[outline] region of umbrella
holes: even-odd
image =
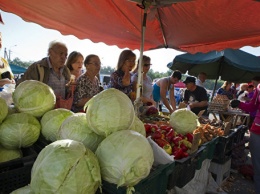
[[[197,76],[201,72],[205,72],[208,79],[218,79],[220,75],[222,80],[234,82],[239,83],[246,82],[250,82],[253,77],[260,74],[260,58],[248,53],[241,50],[227,49],[219,52],[217,51],[213,51],[206,53],[188,54],[182,54],[175,57],[172,62],[167,65],[169,69],[175,70],[179,70],[183,73],[188,72],[189,75]]]
[[[226,49],[220,52],[216,51],[213,51],[206,53],[189,54],[189,53],[176,56],[173,60],[173,62],[171,62],[167,65],[169,69],[175,70],[179,70],[183,73],[187,73],[190,75],[197,76],[201,72],[205,72],[207,75],[207,79],[216,79],[215,86],[220,76],[222,80],[238,83],[250,82],[253,77],[260,74],[260,58],[258,57],[238,49],[239,50],[231,49]]]
[[[16,64],[9,64],[11,69],[14,75],[15,74],[19,74],[24,73],[27,69],[23,67],[15,65]]]

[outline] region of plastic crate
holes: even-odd
[[[235,143],[241,143],[239,142],[243,141],[245,133],[248,129],[248,127],[244,125],[242,125],[234,129],[230,129],[235,133],[234,142]]]
[[[216,146],[213,159],[212,161],[216,163],[223,164],[231,158],[234,141],[235,137],[236,137],[236,133],[234,131],[230,130],[229,135],[225,136],[219,136],[218,143],[217,142]]]
[[[219,137],[216,137],[212,139],[212,140],[201,145],[201,147],[204,147],[205,148],[202,153],[199,159],[197,164],[197,168],[196,168],[197,170],[201,169],[201,166],[204,160],[207,159],[213,159],[215,151],[215,149],[219,139]]]
[[[0,194],[8,194],[13,191],[19,188],[27,185],[30,183],[31,175],[31,171],[33,164],[37,157],[37,153],[34,151],[33,147],[28,147],[30,148],[22,148],[23,156],[24,157],[20,158],[1,163],[0,164]]]
[[[175,167],[173,172],[169,177],[168,186],[166,187],[170,190],[174,188],[174,186],[181,188],[184,186],[194,178],[195,172],[198,165],[198,162],[200,162],[200,159],[203,154],[205,147],[200,147],[197,152],[196,152],[185,158],[183,158],[179,160],[175,160]]]
[[[175,165],[174,161],[173,163],[168,164],[164,165],[160,165],[155,168],[153,168],[148,176],[137,184],[137,185],[133,187],[135,188],[135,192],[132,193],[135,194],[165,194],[166,192],[168,180],[168,176],[173,172]],[[109,183],[105,181],[102,181],[102,192],[106,194],[126,194],[126,187],[119,187],[117,190],[117,186],[114,184]],[[99,191],[98,189],[97,194]]]
[[[51,143],[53,142],[46,140],[44,136],[41,134],[40,135],[37,141],[33,144],[34,150],[38,153],[40,153],[41,150]]]

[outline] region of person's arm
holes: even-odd
[[[205,101],[197,102],[190,103],[189,105],[191,109],[197,107],[204,107],[208,105],[208,101],[206,99]]]
[[[2,87],[6,84],[15,84],[15,80],[11,79],[5,78],[4,79],[0,79],[0,87]]]
[[[124,73],[122,80],[122,85],[125,86],[129,86],[131,82],[131,76],[128,66],[124,65],[122,69],[122,70]]]
[[[177,110],[176,109],[176,102],[174,92],[174,87],[173,85],[170,89],[169,93],[170,99],[170,103],[173,111]]]
[[[166,107],[169,111],[171,114],[173,111],[173,110],[169,103],[168,99],[166,97],[167,91],[168,81],[164,79],[162,80],[161,81],[160,88],[160,92],[161,100]]]

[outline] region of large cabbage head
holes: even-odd
[[[188,110],[185,108],[181,109],[179,109],[173,112],[170,116],[170,125],[173,127],[176,132],[184,135],[188,133],[192,133],[196,128],[198,124],[198,116],[194,113],[192,111]]]
[[[7,116],[3,123],[0,126],[0,142],[5,148],[10,149],[15,149],[23,147],[28,147],[35,143],[37,140],[40,134],[41,126],[40,122],[33,116],[29,114],[25,113],[14,113],[14,114]]]
[[[15,107],[19,110],[17,111],[22,112],[30,114],[36,117],[40,117],[46,112],[54,108],[56,102],[56,98],[54,92],[51,87],[41,82],[34,80],[27,80],[18,85],[13,94],[13,100]]]
[[[133,186],[143,179],[149,175],[152,165],[154,161],[153,151],[148,141],[144,136],[137,132],[130,130],[122,130],[113,133],[107,137],[101,142],[96,151],[96,154],[100,163],[102,179],[111,183],[115,183],[118,187],[121,186],[128,186],[127,192],[131,191]]]
[[[22,187],[11,192],[10,194],[34,194],[31,189],[29,185]]]
[[[31,174],[31,181],[30,186],[34,193],[48,194],[52,193],[59,194],[95,194],[97,190],[101,183],[101,179],[100,168],[98,160],[94,153],[83,145],[83,143],[72,140],[59,140],[50,144],[43,149],[39,154],[33,166]]]
[[[128,96],[122,92],[113,88],[105,90],[95,96],[90,100],[86,103],[85,107],[87,107],[86,113],[88,123],[91,129],[98,134],[103,136],[107,136],[112,133],[116,131],[129,129],[132,124],[134,120],[135,113],[134,112],[134,108],[132,103]]]
[[[135,115],[134,121],[130,128],[130,130],[132,130],[138,132],[144,136],[146,137],[146,131],[144,125],[144,123],[136,116]]]
[[[0,125],[4,119],[5,119],[8,114],[8,106],[5,100],[1,97],[0,98],[0,110],[1,108],[0,115]]]
[[[74,114],[73,112],[63,108],[59,108],[57,109],[51,110],[45,113],[41,119],[41,124],[42,128],[41,132],[43,136],[44,136],[46,140],[53,142],[57,140],[58,140],[58,135],[59,129],[65,119]]]
[[[68,139],[75,140],[81,142],[88,148],[92,151],[95,152],[99,144],[104,138],[104,137],[99,135],[92,131],[88,125],[86,117],[86,113],[74,113],[76,114],[72,115],[65,119],[61,126],[58,135],[60,140],[61,139]]]
[[[4,147],[0,145],[0,163],[3,162],[4,162],[15,159],[20,158],[23,156],[22,151],[19,149],[7,149]]]

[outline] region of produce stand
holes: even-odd
[[[36,160],[37,154],[33,148],[34,147],[30,147],[28,148],[22,148],[23,156],[24,157],[20,158],[1,163],[0,164],[0,194],[8,194],[14,190],[27,185],[30,183],[31,175],[31,171],[34,161]]]
[[[144,179],[135,186],[134,185],[135,190],[134,194],[165,194],[166,192],[168,180],[169,175],[173,172],[175,167],[175,163],[173,161],[173,163],[162,165],[157,166],[152,168],[150,174]],[[126,194],[126,187],[122,187],[116,188],[118,187],[114,184],[109,183],[105,181],[102,181],[102,192],[105,194]],[[100,193],[98,189],[97,194],[99,194]]]

